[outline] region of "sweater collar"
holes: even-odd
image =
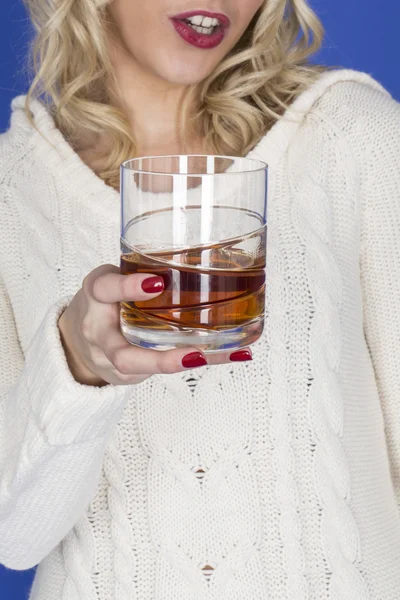
[[[97,209],[104,210],[110,216],[110,202],[115,211],[115,205],[119,206],[119,194],[115,189],[109,186],[87,166],[73,149],[56,126],[53,118],[45,106],[38,99],[32,99],[31,108],[36,125],[46,138],[34,130],[32,142],[39,159],[52,171],[56,179],[67,181],[73,188],[74,194],[83,198],[94,197]],[[296,99],[283,115],[247,155],[248,158],[256,158],[267,163],[269,167],[269,176],[273,175],[275,168],[285,152],[303,120],[314,104],[329,87],[340,81],[357,81],[384,90],[380,85],[367,74],[352,70],[330,70],[322,73],[316,81],[300,95]],[[24,110],[26,95],[20,95],[13,99],[11,106],[14,113],[21,111],[19,118],[23,119],[24,128],[32,128],[27,120]]]

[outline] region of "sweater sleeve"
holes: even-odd
[[[131,386],[108,386],[97,388],[81,385],[74,380],[69,370],[61,342],[57,324],[59,316],[69,300],[64,299],[52,306],[41,324],[24,357],[19,343],[11,305],[4,285],[0,279],[0,542],[0,562],[9,568],[21,570],[30,568],[39,563],[65,536],[87,508],[95,491],[100,475],[106,444],[112,429],[121,416],[125,402],[132,390]]]
[[[352,144],[358,163],[362,204],[361,251],[360,263],[363,298],[364,331],[373,364],[383,414],[394,489],[400,503],[400,104],[378,90],[371,90],[359,85],[353,99],[358,114],[354,121]]]

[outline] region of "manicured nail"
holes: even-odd
[[[203,355],[199,352],[193,352],[183,357],[182,361],[182,365],[186,368],[193,368],[203,366],[207,364],[207,361]]]
[[[158,276],[155,276],[147,278],[142,282],[141,286],[144,292],[149,293],[156,293],[160,292],[164,290],[164,282],[162,277]]]
[[[252,360],[252,354],[250,350],[245,349],[243,350],[239,350],[232,353],[229,357],[231,361],[245,361]]]

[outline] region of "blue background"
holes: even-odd
[[[315,0],[312,4],[324,23],[327,32],[323,49],[317,56],[315,60],[322,63],[360,70],[370,74],[387,88],[394,97],[400,100],[399,36],[400,5],[397,0],[320,0]],[[0,19],[0,132],[8,128],[11,101],[13,97],[26,91],[26,84],[23,73],[25,50],[29,35],[29,23],[21,2],[17,0],[1,0]],[[10,571],[0,566],[0,600],[27,600],[34,571],[18,572]]]

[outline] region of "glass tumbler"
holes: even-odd
[[[262,333],[264,324],[265,291],[267,185],[267,164],[257,160],[237,157],[200,155],[172,155],[130,159],[121,165],[121,198],[122,216],[121,239],[121,274],[146,273],[161,276],[164,282],[164,292],[157,297],[146,301],[121,303],[121,329],[125,338],[134,345],[158,350],[194,346],[206,353],[237,349],[255,342]]]

